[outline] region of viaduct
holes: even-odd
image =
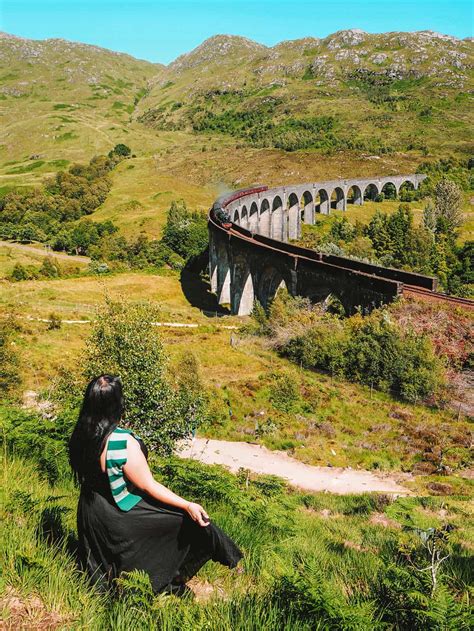
[[[431,277],[318,252],[293,245],[290,240],[300,237],[303,223],[314,224],[316,213],[329,214],[332,208],[346,210],[350,204],[361,205],[367,199],[374,199],[381,194],[394,197],[406,188],[416,189],[426,176],[421,174],[340,180],[274,187],[258,186],[237,191],[219,198],[209,212],[210,262],[211,291],[217,295],[219,304],[230,305],[232,314],[249,315],[256,299],[266,308],[280,287],[286,287],[290,294],[306,296],[316,303],[332,295],[339,299],[348,314],[359,308],[366,312],[376,307],[390,302],[402,294],[416,294],[427,299],[444,299],[466,303],[474,308],[474,302],[448,297],[436,292],[437,279]]]

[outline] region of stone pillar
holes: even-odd
[[[237,309],[237,315],[248,315],[252,312],[254,301],[254,290],[252,277],[250,273],[249,273],[245,281],[245,283],[240,295],[240,300]]]
[[[226,267],[222,266],[221,273],[221,278],[220,289],[218,297],[218,302],[222,305],[231,303],[231,282],[230,269],[228,265]]]

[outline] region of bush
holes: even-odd
[[[288,413],[294,411],[300,399],[299,384],[297,379],[291,373],[273,373],[269,391],[270,389],[270,401],[275,408],[283,412]]]
[[[149,303],[133,304],[107,299],[105,305],[99,312],[86,347],[84,374],[87,380],[104,373],[116,374],[122,378],[126,403],[126,422],[145,438],[148,444],[162,453],[168,454],[173,451],[176,441],[189,435],[202,421],[204,416],[203,401],[183,383],[172,387],[167,371],[167,360],[157,328],[153,323],[160,319],[158,310]],[[189,379],[191,373],[188,366]]]
[[[19,367],[19,354],[14,343],[14,337],[19,328],[17,321],[11,314],[6,318],[0,318],[0,398],[2,399],[16,390],[21,383],[21,379]]]
[[[442,382],[442,364],[435,354],[431,343],[426,336],[410,331],[403,331],[390,321],[386,312],[377,311],[366,317],[356,315],[344,321],[328,314],[322,318],[307,332],[292,338],[282,348],[282,352],[292,360],[308,368],[318,368],[359,383],[362,383],[381,390],[394,392],[409,401],[424,400],[436,393]]]

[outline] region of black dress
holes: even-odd
[[[100,589],[108,589],[122,571],[143,570],[149,575],[154,592],[175,591],[175,586],[181,585],[188,580],[210,559],[231,568],[236,566],[243,555],[237,546],[219,527],[212,523],[203,528],[194,522],[184,510],[162,503],[143,493],[138,504],[127,512],[120,510],[113,499],[107,475],[99,469],[92,482],[82,485],[79,501],[77,519],[80,555],[82,564],[92,580]],[[147,451],[143,443],[139,441],[145,456]]]

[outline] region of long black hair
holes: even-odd
[[[100,456],[108,437],[118,425],[124,411],[124,401],[121,381],[119,377],[107,374],[103,374],[91,380],[86,389],[78,420],[69,441],[69,460],[77,482],[82,485],[91,483],[100,473]]]

